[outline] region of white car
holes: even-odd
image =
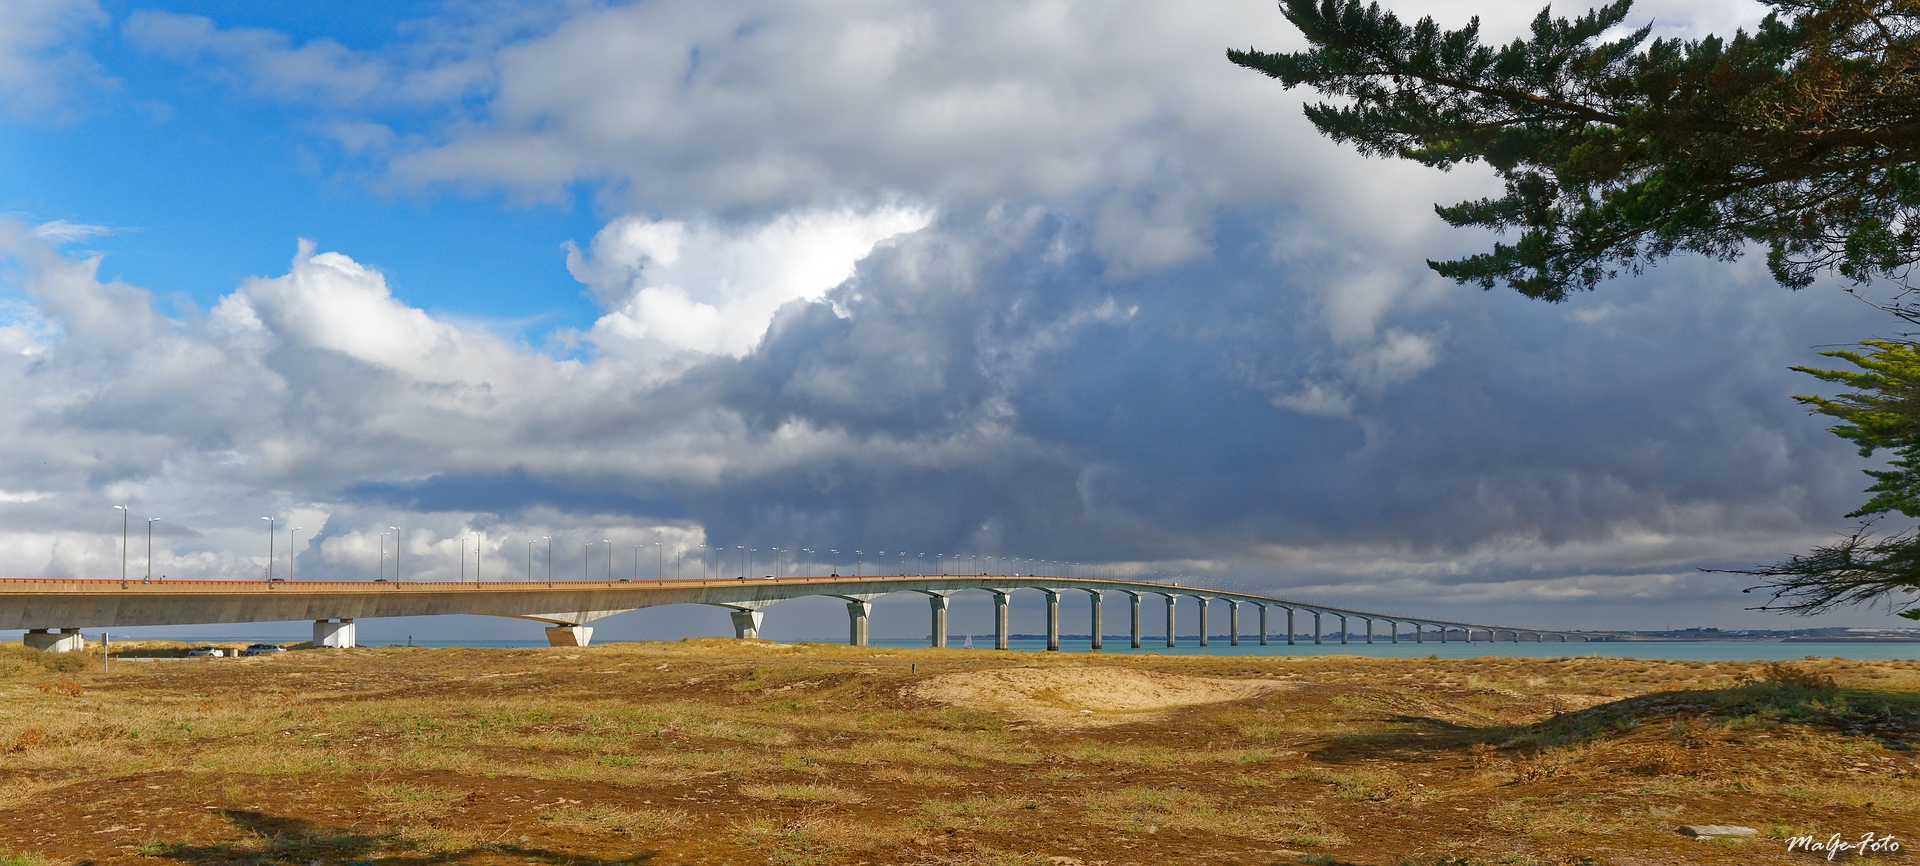
[[[225,651],[219,647],[202,647],[191,648],[187,653],[187,657],[199,658],[200,657],[212,657],[216,658],[225,656]]]

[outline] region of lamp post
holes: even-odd
[[[401,578],[401,564],[402,542],[397,526],[389,526],[396,541],[394,582],[400,582]]]
[[[384,541],[389,533],[383,532],[379,534],[380,554],[378,579],[385,580],[384,559]]]
[[[662,542],[657,541],[653,543],[656,548],[657,568],[656,577],[657,582],[664,580],[664,547]]]
[[[295,527],[290,530],[289,559],[289,565],[288,578],[290,582],[295,576],[296,550],[295,534],[300,531],[303,531],[303,527]],[[151,543],[149,533],[149,548]],[[149,560],[151,556],[150,548],[149,550]]]
[[[129,514],[129,510],[126,506],[120,505],[115,505],[114,508],[122,510],[123,514],[123,547],[122,580],[123,588],[125,587],[127,570],[127,546]]]
[[[746,547],[742,545],[737,545],[736,549],[740,551],[742,575],[740,576],[744,579],[747,569],[746,561],[747,551]]]
[[[837,577],[838,566],[837,549],[830,549],[830,554],[832,555],[833,567],[832,575]]]
[[[611,566],[613,558],[613,551],[610,540],[602,540],[606,546],[607,554],[606,581],[610,584],[612,582],[611,577]]]
[[[632,580],[637,581],[637,571],[638,553],[643,545],[633,545],[633,573]]]
[[[151,572],[152,560],[152,523],[160,520],[160,518],[149,518],[147,522],[147,571],[144,583],[150,583],[152,578]]]
[[[676,581],[683,579],[682,574],[682,569],[685,549],[683,545],[676,548]]]
[[[531,583],[531,548],[536,543],[532,540],[527,540],[526,581]]]
[[[269,521],[269,560],[267,572],[267,582],[271,584],[273,571],[273,561],[275,557],[274,546],[274,521],[272,517],[262,517],[261,519]],[[124,553],[123,555],[123,573],[124,571]]]
[[[594,542],[588,541],[583,544],[583,582],[590,579],[589,572],[590,550],[591,546]]]
[[[855,577],[861,576],[862,569],[862,551],[855,549],[856,559],[856,572]]]
[[[704,551],[708,549],[704,543],[697,546],[702,552],[699,556],[703,572],[702,578],[703,580],[707,579],[706,560]]]
[[[484,533],[476,532],[474,536],[476,542],[475,549],[476,554],[475,561],[475,580],[476,586],[482,581],[482,561],[483,555],[482,550],[484,542]]]
[[[552,576],[552,550],[551,537],[542,537],[547,543],[547,581],[550,588],[553,586]]]

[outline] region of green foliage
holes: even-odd
[[[1602,37],[1627,19],[1631,0],[1619,0],[1572,20],[1539,13],[1528,37],[1498,48],[1481,43],[1477,18],[1465,28],[1445,32],[1429,17],[1407,26],[1389,11],[1354,0],[1283,0],[1282,13],[1306,35],[1310,50],[1286,54],[1230,50],[1231,62],[1344,101],[1309,106],[1305,113],[1322,132],[1369,155],[1401,157],[1441,169],[1483,160],[1505,181],[1505,196],[1435,208],[1449,224],[1518,231],[1517,241],[1461,260],[1429,263],[1444,276],[1489,288],[1503,280],[1528,296],[1554,301],[1679,251],[1733,260],[1752,242],[1767,245],[1769,268],[1781,284],[1800,288],[1828,270],[1858,281],[1904,273],[1919,256],[1920,171],[1915,158],[1920,142],[1920,0],[1772,0],[1773,12],[1752,32],[1692,41],[1650,39],[1647,27],[1610,40]]]
[[[1805,367],[1792,368],[1826,381],[1854,389],[1834,397],[1798,396],[1793,399],[1841,422],[1828,430],[1856,445],[1864,458],[1884,449],[1893,455],[1886,468],[1866,471],[1874,480],[1868,501],[1849,516],[1868,518],[1868,522],[1844,539],[1764,568],[1735,572],[1763,577],[1773,596],[1761,609],[1813,613],[1840,605],[1885,600],[1909,618],[1920,619],[1920,610],[1912,608],[1920,589],[1920,532],[1910,531],[1881,536],[1871,535],[1872,520],[1891,513],[1920,518],[1920,344],[1903,340],[1870,340],[1860,343],[1864,351],[1839,350],[1822,354],[1850,362],[1856,370],[1833,370]],[[1895,314],[1912,320],[1916,311],[1894,308]]]

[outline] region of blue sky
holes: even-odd
[[[1268,3],[692,4],[244,4],[22,0],[0,13],[0,343],[0,390],[20,410],[0,423],[0,568],[23,577],[118,573],[117,503],[156,523],[157,574],[251,578],[266,566],[260,514],[304,530],[290,539],[302,576],[365,579],[397,542],[428,577],[454,577],[476,543],[492,561],[519,563],[528,539],[556,537],[563,563],[652,543],[985,554],[1113,564],[1366,608],[1414,604],[1453,616],[1576,626],[1797,624],[1746,611],[1741,579],[1700,570],[1768,562],[1844,531],[1867,465],[1787,398],[1812,386],[1785,368],[1892,326],[1834,286],[1784,291],[1750,258],[1731,265],[1682,259],[1556,306],[1446,283],[1423,266],[1489,242],[1440,224],[1430,207],[1493,190],[1489,175],[1368,160],[1318,137],[1299,115],[1303,97],[1224,62],[1227,45],[1287,48],[1298,39]],[[1760,6],[1730,2],[1653,3],[1635,12],[1674,35],[1724,31],[1757,19]],[[635,615],[623,634],[725,629],[724,615]],[[799,604],[772,634],[838,634],[837,612]],[[1518,31],[1534,7],[1509,4],[1480,9],[1495,37]],[[1895,624],[1883,611],[1853,610],[1820,623]],[[875,629],[917,635],[918,614]]]

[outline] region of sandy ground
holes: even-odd
[[[993,670],[961,672],[935,677],[903,690],[904,695],[950,706],[987,711],[1057,729],[1102,727],[1161,719],[1172,709],[1247,699],[1295,687],[1278,680],[1204,678],[1121,668],[1091,667],[1074,669],[1019,667]]]

